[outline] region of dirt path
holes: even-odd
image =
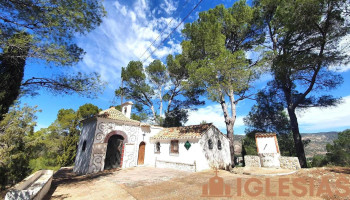
[[[211,170],[201,172],[193,173],[169,169],[163,169],[147,167],[136,167],[123,170],[113,170],[87,176],[75,176],[70,169],[66,168],[59,171],[54,177],[52,187],[46,199],[145,199],[208,199],[201,197],[203,184],[208,183],[209,179],[215,175],[215,172]],[[324,195],[320,196],[309,196],[309,194],[300,198],[293,195],[292,191],[297,189],[291,183],[284,192],[289,194],[289,196],[279,196],[278,187],[280,183],[280,177],[291,181],[295,178],[304,178],[308,183],[313,179],[315,183],[315,193],[317,192],[317,188],[323,177],[326,177],[333,192],[336,187],[335,182],[338,177],[344,177],[350,180],[350,168],[314,168],[312,169],[303,169],[293,174],[282,176],[265,177],[259,176],[246,175],[240,172],[232,173],[225,171],[219,171],[218,176],[223,178],[224,183],[230,185],[232,197],[228,199],[260,199],[259,200],[272,199],[350,199],[350,197],[341,198],[338,196],[330,196]],[[253,197],[245,192],[244,185],[250,178],[255,178],[262,182],[262,190],[258,197]],[[238,193],[237,179],[240,179],[243,188],[240,197]],[[248,186],[249,191],[256,191],[258,184],[254,183]],[[266,178],[270,185],[269,190],[266,189]],[[270,197],[266,193],[275,194],[275,196]],[[209,198],[212,199],[226,199],[228,198]]]

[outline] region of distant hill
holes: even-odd
[[[305,133],[301,134],[303,140],[310,139],[311,141],[305,148],[306,157],[312,157],[317,154],[323,154],[323,155],[327,153],[326,146],[329,142],[330,143],[332,144],[334,140],[338,138],[338,132],[322,132],[318,133]]]
[[[309,139],[312,141],[305,147],[306,157],[312,157],[317,154],[323,154],[323,155],[327,153],[326,149],[326,145],[329,143],[333,143],[333,139],[334,140],[338,138],[338,132],[321,132],[317,133],[302,133],[302,139],[304,140]],[[242,147],[241,143],[241,140],[246,136],[244,135],[234,135],[235,154],[241,154]]]

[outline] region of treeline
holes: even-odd
[[[304,149],[306,143],[301,137],[296,113],[297,109],[306,109],[312,107],[323,107],[336,106],[342,99],[326,93],[336,88],[343,83],[342,76],[330,68],[334,66],[341,66],[349,61],[349,57],[344,50],[338,47],[340,42],[346,39],[350,31],[347,21],[349,14],[347,10],[348,2],[343,0],[302,0],[297,2],[288,0],[275,1],[271,0],[256,0],[249,4],[243,0],[238,0],[230,7],[219,5],[207,11],[199,13],[198,19],[190,23],[185,24],[182,34],[184,39],[181,43],[182,51],[179,55],[170,55],[164,64],[158,59],[146,66],[137,61],[131,61],[123,69],[121,76],[124,85],[117,89],[116,94],[120,97],[132,100],[151,111],[148,115],[156,123],[161,124],[175,109],[186,116],[186,109],[195,107],[185,103],[185,99],[205,100],[197,97],[205,97],[221,106],[227,133],[230,143],[231,162],[234,168],[234,128],[240,101],[254,98],[256,91],[255,85],[261,74],[266,73],[271,75],[271,79],[259,95],[269,96],[280,107],[271,110],[267,113],[258,113],[253,110],[249,118],[254,120],[258,128],[247,132],[266,130],[270,132],[274,130],[265,129],[268,124],[274,121],[280,122],[281,128],[287,128],[286,133],[281,133],[280,138],[281,146],[285,146],[286,153],[296,155],[302,167],[308,167]],[[284,121],[277,117],[283,115]],[[259,122],[258,118],[262,119],[263,123]],[[247,120],[248,125],[252,120]]]
[[[59,110],[55,121],[49,127],[33,132],[36,125],[36,114],[38,111],[36,107],[22,106],[16,105],[11,107],[8,113],[4,115],[4,119],[0,123],[0,185],[2,190],[8,185],[12,185],[20,181],[31,173],[41,169],[48,169],[57,170],[63,166],[71,166],[74,164],[78,142],[82,125],[81,120],[97,114],[100,110],[97,106],[90,104],[81,105],[78,110],[68,109],[63,109]]]

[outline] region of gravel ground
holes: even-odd
[[[211,170],[193,173],[180,171],[171,169],[163,169],[147,167],[137,167],[121,170],[111,170],[92,175],[82,176],[75,176],[72,172],[71,168],[66,168],[59,171],[54,176],[52,187],[45,199],[163,199],[209,199],[205,197],[201,197],[202,193],[202,186],[207,183],[211,177],[215,176],[215,172]],[[327,195],[315,196],[318,186],[321,182],[322,178],[326,178],[330,185],[332,192],[336,187],[335,183],[338,177],[343,177],[350,181],[350,168],[321,168],[303,169],[293,174],[282,176],[263,176],[246,175],[240,172],[253,172],[257,173],[257,169],[241,169],[237,168],[235,172],[219,171],[218,176],[223,178],[225,184],[230,184],[232,198],[209,198],[212,199],[257,199],[261,200],[272,199],[350,199],[350,197],[342,197],[331,195]],[[291,180],[294,178],[304,178],[309,183],[313,178],[315,181],[315,192],[314,196],[307,195],[299,198],[293,195],[292,191],[297,189],[292,184],[284,191],[290,195],[280,197],[278,189],[280,178]],[[262,191],[260,195],[256,197],[249,196],[243,186],[242,194],[238,197],[237,182],[238,179],[242,180],[242,186],[251,178],[255,178],[262,182]],[[255,183],[251,183],[248,188],[251,192],[258,185]],[[271,187],[268,191],[265,186],[268,179]],[[267,196],[268,192],[276,195],[272,197]],[[346,186],[350,189],[350,183]]]

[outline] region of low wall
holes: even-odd
[[[261,167],[260,161],[260,157],[258,156],[257,156],[248,155],[244,156],[244,159],[245,167]]]
[[[187,163],[183,163],[168,161],[156,160],[155,163],[155,167],[158,168],[169,168],[181,170],[185,171],[196,172],[196,162],[195,162],[192,164]]]
[[[299,161],[297,157],[287,157],[282,156],[279,160],[280,160],[280,167],[284,169],[289,169],[296,170],[301,168]]]
[[[11,188],[7,193],[5,197],[5,200],[14,200],[21,199],[26,200],[33,199],[38,200],[43,199],[43,198],[49,190],[51,185],[52,180],[53,172],[52,170],[39,170]]]

